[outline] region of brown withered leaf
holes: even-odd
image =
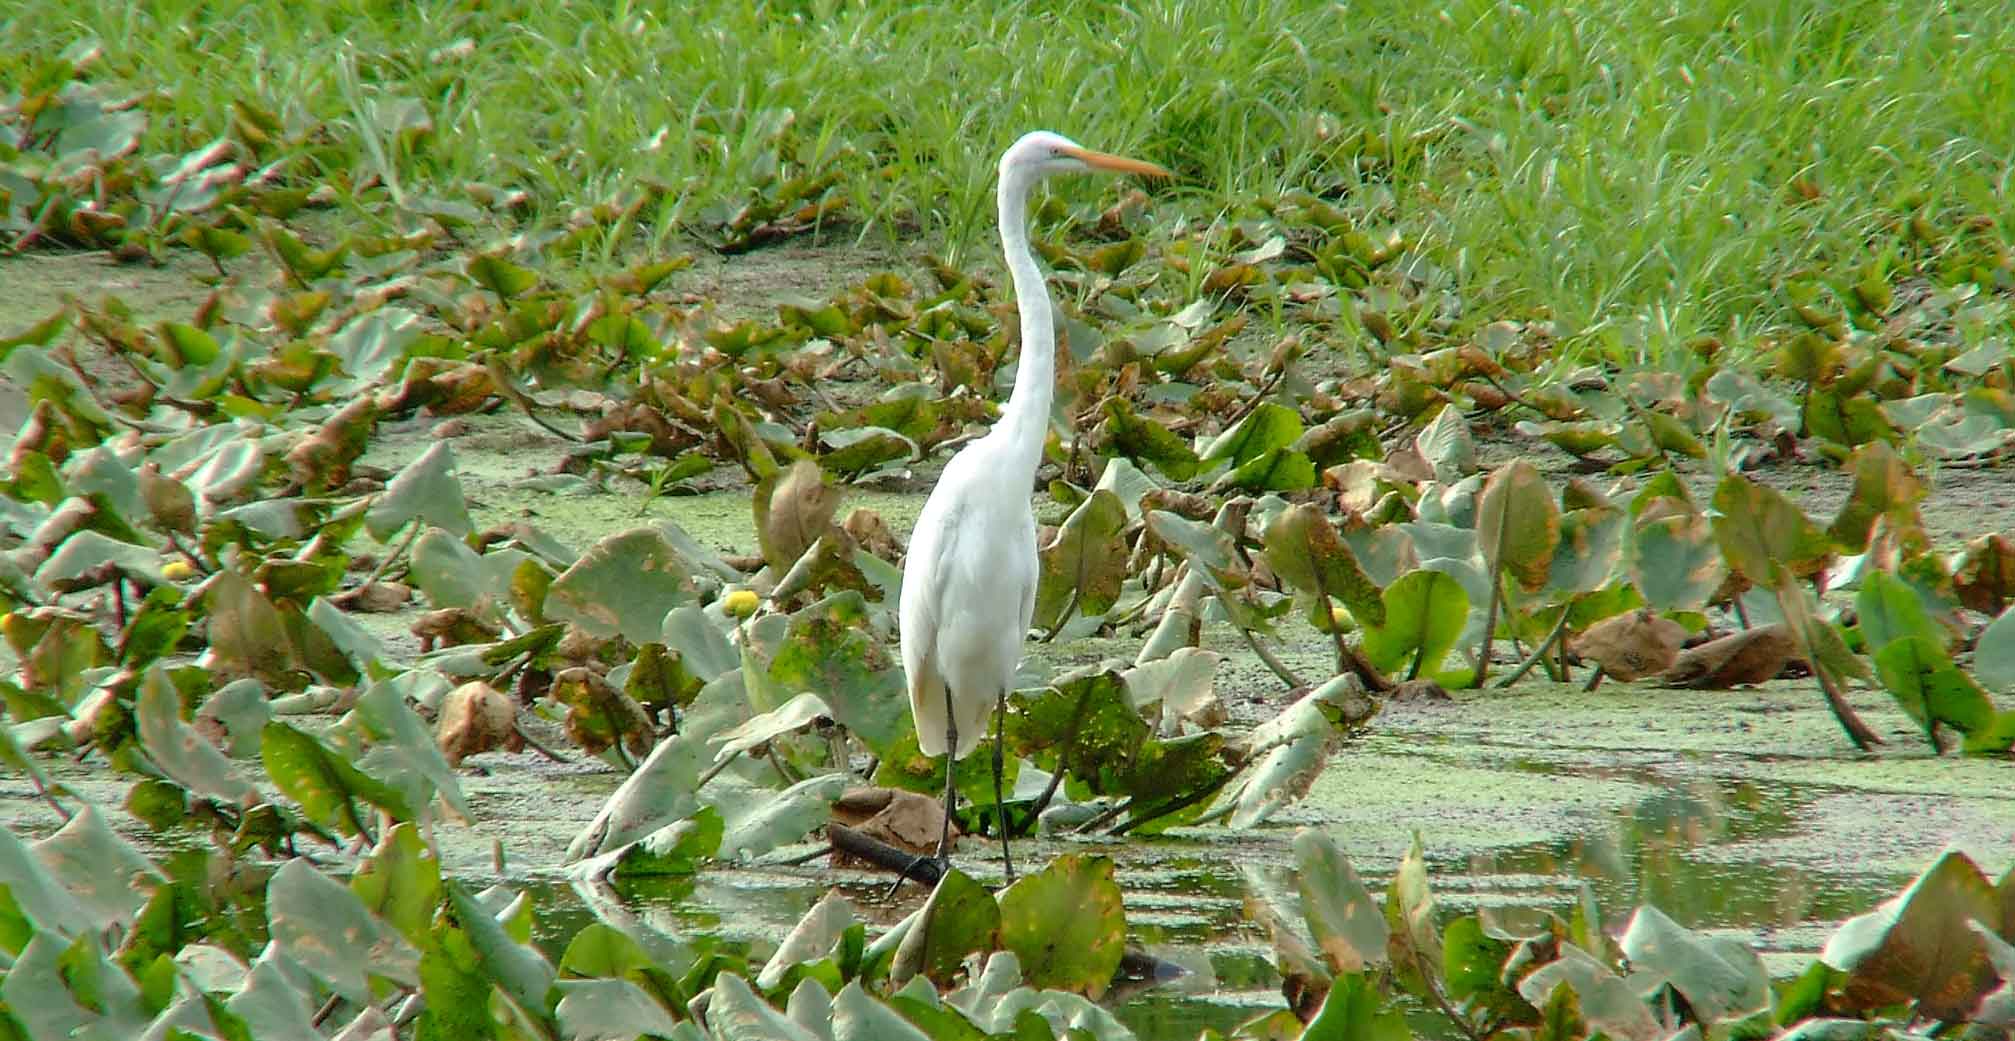
[[[9,456],[9,469],[19,474],[25,455],[30,452],[40,452],[59,465],[67,458],[72,449],[72,439],[68,428],[55,406],[47,398],[37,402],[25,423],[21,426]]]
[[[409,629],[421,641],[423,653],[431,651],[439,644],[452,646],[470,643],[493,641],[501,634],[501,628],[495,623],[485,619],[470,609],[457,607],[430,611],[420,616]]]
[[[582,438],[589,441],[603,440],[616,432],[644,434],[651,438],[651,452],[656,455],[670,457],[699,446],[703,439],[691,431],[674,423],[661,411],[646,403],[634,401],[609,405],[602,416],[584,425]]]
[[[829,525],[827,529],[782,575],[769,595],[774,602],[786,602],[802,593],[820,595],[832,588],[847,589],[861,592],[872,600],[880,600],[881,592],[871,584],[853,560],[858,546],[852,536],[842,528]]]
[[[1477,500],[1476,528],[1480,553],[1492,569],[1508,570],[1526,591],[1535,592],[1544,586],[1560,539],[1560,513],[1543,478],[1530,463],[1520,458],[1492,472]]]
[[[450,764],[458,766],[465,758],[502,747],[512,752],[522,749],[524,742],[515,725],[515,707],[509,698],[485,682],[473,681],[451,690],[443,699],[436,725],[437,743]]]
[[[904,547],[881,517],[872,510],[864,507],[857,507],[849,513],[841,527],[852,537],[859,548],[883,560],[893,563],[901,561],[904,554]]]
[[[758,532],[763,554],[770,566],[781,572],[791,567],[829,528],[841,496],[840,490],[827,484],[817,463],[800,459],[783,473],[770,489]],[[759,486],[756,493],[760,496],[765,489]]]
[[[1381,472],[1387,468],[1386,464],[1360,459],[1329,467],[1321,475],[1322,484],[1337,492],[1339,509],[1360,514],[1369,511],[1384,494],[1385,488],[1381,482]]]
[[[143,501],[149,510],[153,524],[162,530],[186,535],[194,533],[196,516],[194,496],[182,482],[162,474],[157,463],[149,460],[139,471],[138,482]]]
[[[1449,702],[1453,700],[1452,695],[1437,682],[1431,679],[1417,679],[1397,682],[1388,696],[1391,700],[1424,702],[1428,701]]]
[[[1930,543],[1917,508],[1928,493],[1922,481],[1885,441],[1877,440],[1857,448],[1846,465],[1853,470],[1854,483],[1847,501],[1843,503],[1828,532],[1849,553],[1866,549],[1878,519],[1886,521],[1890,535],[1909,556],[1927,550]]]
[[[375,397],[364,395],[356,398],[322,423],[316,431],[295,444],[286,457],[293,481],[299,488],[312,492],[319,492],[343,485],[350,478],[350,464],[362,454],[378,418],[378,403]]]
[[[1418,485],[1434,478],[1434,469],[1416,445],[1411,445],[1391,450],[1386,456],[1384,462],[1387,469],[1381,476],[1396,484]]]
[[[1177,489],[1158,488],[1145,493],[1140,499],[1140,509],[1144,512],[1155,510],[1165,510],[1192,520],[1208,520],[1215,512],[1217,507],[1210,497]]]
[[[1467,380],[1456,383],[1452,389],[1470,399],[1476,407],[1484,411],[1495,411],[1503,409],[1512,403],[1512,398],[1493,384],[1474,380]]]
[[[1107,240],[1118,238],[1127,234],[1127,226],[1136,221],[1145,210],[1149,200],[1144,190],[1130,189],[1112,206],[1101,213],[1096,226],[1098,237]]]
[[[410,587],[402,583],[387,581],[377,581],[353,588],[328,597],[330,603],[341,610],[362,613],[386,613],[398,611],[412,599],[413,593]]]
[[[919,793],[884,787],[857,787],[846,791],[832,806],[833,818],[887,844],[918,854],[931,854],[937,849],[944,823],[943,806],[937,799]],[[867,867],[871,866],[835,849],[831,862],[833,867]],[[954,842],[962,835],[955,821],[950,831]]]
[[[596,754],[620,742],[629,753],[640,756],[648,752],[654,742],[651,722],[641,706],[624,692],[615,688],[601,675],[587,667],[570,667],[555,674],[549,693],[554,699],[568,706],[565,728],[570,740],[589,754]]]
[[[1573,649],[1582,657],[1594,660],[1608,676],[1621,681],[1631,681],[1670,669],[1674,664],[1687,633],[1683,627],[1649,609],[1638,609],[1600,621],[1573,641]]]
[[[1999,533],[1979,536],[1967,544],[1954,573],[1955,590],[1962,604],[1969,609],[1989,615],[1998,615],[2015,597],[2015,541]]]
[[[1698,689],[1727,689],[1740,685],[1761,683],[1775,678],[1796,655],[1796,642],[1790,630],[1781,623],[1735,632],[1681,652],[1660,678],[1665,685]]]
[[[375,398],[377,406],[385,413],[406,414],[423,407],[431,407],[436,414],[460,414],[474,411],[498,393],[499,389],[491,372],[484,365],[439,358],[423,357],[414,359],[407,367],[404,378],[398,387],[382,391]]]

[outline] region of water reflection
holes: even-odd
[[[1821,789],[1744,781],[1672,780],[1646,770],[1617,768],[1605,775],[1655,789],[1649,797],[1585,833],[1430,865],[1433,885],[1446,913],[1480,908],[1514,925],[1536,923],[1548,912],[1567,915],[1585,883],[1591,888],[1608,931],[1620,931],[1634,907],[1650,902],[1688,927],[1740,930],[1766,950],[1780,946],[1780,929],[1828,925],[1885,899],[1905,879],[1758,861],[1738,845],[1791,835]],[[1123,993],[1115,1014],[1142,1038],[1193,1037],[1205,1026],[1226,1030],[1281,1001],[1268,937],[1246,917],[1248,900],[1268,901],[1298,921],[1293,878],[1277,835],[1260,842],[1207,842],[1166,837],[1099,848],[1119,860],[1132,941],[1191,970],[1178,982]],[[562,882],[528,885],[540,907],[540,944],[556,959],[575,932],[602,917],[673,951],[704,936],[761,961],[814,903],[836,888],[875,934],[915,907],[920,891],[885,904],[880,878],[864,873],[835,874],[817,867],[734,870],[593,889]],[[1367,884],[1380,893],[1389,881],[1376,865],[1358,864]],[[1523,769],[1553,773],[1550,764],[1522,764]]]
[[[1857,874],[1845,863],[1838,872],[1820,872],[1801,865],[1762,862],[1727,853],[1725,846],[1795,834],[1798,817],[1812,803],[1815,791],[1803,786],[1766,785],[1748,781],[1695,780],[1674,782],[1638,771],[1615,771],[1631,780],[1659,785],[1659,789],[1605,827],[1583,835],[1535,843],[1470,858],[1470,870],[1487,892],[1490,879],[1518,876],[1545,881],[1524,891],[1561,911],[1574,900],[1581,881],[1589,883],[1612,931],[1621,928],[1634,907],[1650,903],[1687,927],[1750,930],[1766,941],[1779,930],[1801,925],[1828,924],[1864,910],[1893,892],[1907,877]]]

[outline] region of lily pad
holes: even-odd
[[[1453,648],[1466,627],[1471,597],[1456,579],[1439,570],[1418,570],[1401,577],[1383,592],[1385,623],[1364,628],[1364,651],[1371,662],[1382,670],[1393,671],[1406,665],[1408,676],[1435,675],[1448,651]]]
[[[267,914],[273,941],[294,960],[351,1001],[364,1002],[371,998],[367,974],[409,985],[418,984],[418,951],[402,936],[368,911],[351,890],[318,871],[297,858],[282,865],[267,885]]]
[[[455,472],[453,451],[447,441],[436,443],[393,477],[366,515],[365,529],[380,542],[387,542],[408,523],[415,520],[440,528],[458,537],[466,537],[474,530],[465,499]]]
[[[1705,935],[1684,928],[1654,907],[1644,906],[1636,910],[1619,944],[1634,971],[1658,977],[1684,997],[1689,1007],[1706,1025],[1742,1019],[1770,1007],[1769,977],[1759,956],[1747,945],[1731,938]]]
[[[1000,895],[1000,944],[1016,954],[1031,985],[1075,991],[1096,999],[1107,990],[1124,952],[1125,918],[1112,860],[1103,857],[1067,853],[1041,871],[1019,879]]]
[[[1531,464],[1519,459],[1495,471],[1485,483],[1477,504],[1478,547],[1489,569],[1509,571],[1526,591],[1543,589],[1560,536],[1560,514],[1543,479]]]
[[[588,634],[600,637],[621,636],[639,645],[657,640],[670,610],[695,600],[692,576],[683,558],[661,532],[648,526],[608,535],[589,548],[576,563],[554,580],[546,595],[545,610],[550,618],[575,624]]]
[[[962,969],[966,955],[991,951],[1000,943],[1003,912],[993,896],[968,876],[954,867],[941,878],[904,936],[891,969],[891,981],[899,983],[915,975],[925,976],[941,985],[948,985]]]
[[[1127,523],[1126,509],[1117,494],[1097,489],[1076,508],[1058,530],[1055,538],[1040,550],[1041,575],[1036,592],[1035,625],[1051,630],[1066,620],[1065,611],[1073,608],[1086,616],[1101,616],[1117,602],[1126,573],[1128,547],[1123,533]]]
[[[1324,598],[1340,599],[1361,625],[1376,626],[1386,623],[1385,605],[1380,588],[1361,570],[1355,555],[1326,517],[1313,507],[1298,503],[1279,512],[1265,530],[1265,557],[1277,576],[1294,588]]]
[[[1848,1010],[1868,1010],[1913,1001],[1918,1013],[1935,1019],[1959,1020],[1969,1015],[1997,980],[1985,944],[1966,924],[1971,921],[1997,922],[2001,913],[1995,889],[1973,861],[1958,851],[1946,851],[1906,889],[1874,910],[1848,920],[1829,939],[1820,957],[1825,964],[1848,974],[1842,997]]]

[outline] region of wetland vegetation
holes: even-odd
[[[2015,139],[2006,5],[1820,4],[1184,3],[965,7],[815,0],[680,10],[635,4],[0,4],[0,702],[0,1036],[134,1038],[1519,1038],[2006,1037],[2015,1024],[2015,542],[2005,536],[2015,273],[2006,191]],[[945,878],[886,897],[888,874],[826,849],[847,828],[914,850],[935,843],[944,765],[918,754],[892,641],[903,545],[942,460],[993,418],[1020,343],[990,224],[994,157],[1035,126],[1169,165],[1172,184],[1059,184],[1037,204],[1034,239],[1059,304],[1059,388],[1036,499],[1044,570],[1031,649],[1008,713],[1009,812],[1036,870],[1001,887],[985,756],[956,766],[964,840]]]

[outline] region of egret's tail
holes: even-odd
[[[912,678],[908,685],[910,704],[917,731],[919,748],[927,756],[946,755],[946,691],[943,679],[919,669],[925,674]],[[975,697],[958,695],[956,705],[958,746],[953,757],[960,760],[972,752],[990,733],[989,726],[996,700],[989,696]]]

